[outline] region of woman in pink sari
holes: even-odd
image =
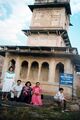
[[[41,96],[42,91],[40,87],[40,83],[38,82],[35,83],[37,84],[33,87],[32,94],[33,92],[32,99],[32,104],[35,105],[41,106],[42,105],[42,101]]]

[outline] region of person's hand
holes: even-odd
[[[14,91],[12,89],[10,92],[14,93]]]
[[[17,96],[17,91],[14,91],[14,95]]]
[[[39,95],[39,93],[35,93],[35,95]]]

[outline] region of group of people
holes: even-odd
[[[17,80],[17,82],[15,82],[15,75],[13,67],[11,66],[7,72],[5,73],[3,81],[2,92],[2,100],[8,100],[8,96],[10,93],[10,99],[11,101],[16,100],[16,101],[25,102],[29,104],[38,105],[42,105],[42,101],[41,97],[42,91],[40,87],[40,83],[38,82],[36,82],[36,85],[32,87],[31,84],[31,82],[29,81],[26,82],[25,85],[23,85],[21,80]]]
[[[42,94],[42,90],[40,86],[40,83],[38,82],[36,82],[36,85],[32,87],[31,83],[32,82],[28,81],[24,84],[26,85],[22,85],[22,81],[21,80],[17,80],[16,84],[15,81],[15,77],[14,68],[11,66],[7,72],[5,73],[3,81],[2,94],[2,99],[6,99],[7,101],[8,97],[8,93],[10,93],[10,97],[11,101],[15,100],[18,101],[25,102],[29,104],[37,105],[41,106],[39,105],[43,105],[41,96]],[[61,107],[64,111],[66,108],[66,100],[63,93],[64,89],[63,88],[59,88],[59,90],[54,97],[55,102],[57,102],[60,107],[61,105]]]

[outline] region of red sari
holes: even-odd
[[[32,100],[32,104],[35,105],[42,105],[41,93],[42,91],[40,87],[36,86],[34,88],[33,86],[33,91]]]

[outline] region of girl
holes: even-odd
[[[8,100],[8,92],[9,94],[11,90],[13,85],[14,85],[15,81],[15,75],[13,67],[11,66],[5,74],[3,82],[2,93],[2,100],[5,99],[3,100]]]
[[[33,93],[32,98],[32,104],[35,105],[39,105],[37,106],[42,105],[42,101],[41,96],[42,91],[40,87],[40,83],[38,82],[35,83],[37,84],[33,87],[32,92]]]

